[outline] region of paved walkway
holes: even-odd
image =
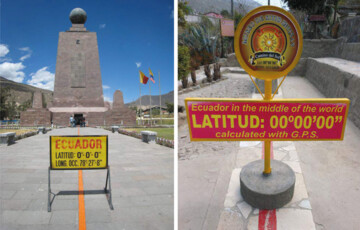
[[[173,149],[154,144],[145,144],[138,139],[100,129],[90,128],[80,128],[80,135],[109,135],[109,164],[111,168],[111,177],[114,211],[110,210],[105,194],[95,195],[85,195],[86,230],[129,229],[173,229]],[[49,158],[49,135],[77,135],[78,128],[66,128],[50,131],[46,135],[41,134],[18,141],[13,146],[0,146],[1,192],[1,217],[0,230],[29,229],[33,230],[52,229],[79,229],[78,195],[56,196],[52,206],[52,212],[47,212],[47,189]],[[51,171],[52,189],[54,193],[66,190],[78,190],[78,171]],[[83,178],[84,190],[94,190],[103,189],[105,184],[106,170],[83,170]]]
[[[186,230],[191,229],[195,230],[206,229],[216,229],[223,206],[232,170],[235,166],[237,149],[239,148],[238,142],[190,142],[189,137],[189,133],[187,125],[186,124],[179,127],[179,172],[179,187],[178,223],[179,229]],[[242,97],[250,97],[253,87],[251,81],[247,75],[230,74],[224,74],[228,79],[194,91],[180,95],[178,99],[180,105],[184,105],[184,99],[187,97],[231,97],[235,98]]]
[[[261,158],[261,143],[252,142],[230,142],[189,142],[187,125],[184,121],[179,129],[179,229],[271,229],[268,219],[275,216],[276,229],[360,229],[360,221],[357,217],[357,203],[360,203],[360,161],[358,155],[360,147],[360,131],[348,120],[344,141],[310,142],[274,142],[274,158],[285,161],[290,165],[297,174],[297,181],[294,198],[286,208],[277,210],[275,214],[261,212],[248,206],[239,195],[239,187],[234,188],[234,184],[238,184],[238,176],[242,166],[247,162]],[[283,98],[319,98],[323,97],[306,79],[298,77],[288,77],[284,82],[282,93]],[[230,79],[222,82],[222,85],[218,91],[217,84],[204,88],[202,92],[193,91],[178,98],[181,105],[183,99],[190,96],[210,97],[204,93],[205,90],[214,97],[234,97],[231,90],[226,91],[222,89],[239,87],[238,83]],[[238,79],[243,79],[244,75],[238,75]],[[265,224],[260,226],[261,217]]]
[[[347,230],[360,229],[360,220],[358,211],[360,200],[360,131],[348,118],[344,137],[344,141],[294,142],[299,156],[301,168],[302,169],[312,208],[313,217],[316,224],[317,230],[335,230],[340,229]],[[310,83],[306,79],[299,77],[289,77],[284,81],[283,92],[284,97],[289,98],[323,98],[324,96]]]

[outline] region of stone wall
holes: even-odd
[[[51,112],[44,108],[32,108],[25,111],[21,112],[20,116],[21,118],[20,122],[21,126],[47,126],[51,125]]]
[[[339,47],[335,51],[335,55],[333,56],[338,57],[344,59],[353,61],[358,62],[360,62],[360,43],[343,43],[343,45]]]
[[[360,62],[360,54],[359,56],[360,48],[360,43],[350,43],[343,37],[337,39],[304,39],[303,46],[302,58],[307,58],[334,57],[340,58],[352,61]]]
[[[337,60],[325,60],[309,58],[308,57],[305,77],[326,97],[331,98],[349,98],[351,102],[349,111],[348,118],[352,120],[356,126],[360,128],[360,95],[359,91],[360,87],[360,72],[356,74],[354,71],[350,72],[347,69],[336,63]]]
[[[307,59],[308,58],[300,58],[299,62],[298,63],[294,68],[288,75],[289,76],[304,76],[306,71]]]
[[[34,93],[33,99],[32,108],[30,108],[25,111],[21,112],[20,117],[20,122],[22,126],[39,126],[43,125],[48,126],[46,125],[51,125],[51,115],[50,111],[45,108],[43,108],[43,100],[42,94],[39,90]]]
[[[338,34],[339,37],[343,36],[346,37],[348,42],[360,42],[360,16],[355,16],[357,17],[349,17],[345,19],[341,22]]]
[[[125,106],[122,93],[119,89],[114,92],[113,99],[113,105],[111,110],[107,111],[105,116],[106,118],[106,125],[111,125],[132,126],[136,125],[136,111],[132,110]]]
[[[306,58],[311,57],[315,58],[324,57],[329,57],[334,56],[334,48],[338,46],[338,44],[342,42],[342,40],[338,39],[304,39],[303,41],[303,45],[302,58]]]

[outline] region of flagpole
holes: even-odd
[[[141,110],[141,105],[142,107],[141,102],[141,81],[139,85],[140,99],[140,123],[142,126],[141,113],[142,115]]]
[[[159,89],[160,103],[160,116],[161,126],[162,124],[162,110],[161,97],[161,93],[160,78],[160,71],[158,72],[159,74]]]
[[[152,126],[152,120],[151,105],[151,84],[149,81],[149,87],[150,101],[150,126]]]

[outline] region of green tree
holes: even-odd
[[[189,49],[185,46],[178,46],[178,79],[181,80],[182,80],[183,85],[183,89],[187,87],[187,76],[190,71],[190,54]]]
[[[243,16],[239,13],[236,11],[235,10],[234,21],[235,30],[237,26],[240,22]]]
[[[0,89],[0,120],[4,120],[5,117],[7,117],[7,105],[6,101],[7,101],[10,95],[10,89],[7,87]]]
[[[325,5],[326,0],[315,0],[317,1],[311,0],[281,0],[289,6],[289,8],[296,10],[304,11],[308,13],[309,14],[320,14],[324,13]]]
[[[229,11],[225,10],[223,10],[219,13],[225,18],[231,18],[231,13],[230,15]]]
[[[169,114],[173,113],[174,111],[174,105],[175,104],[166,102],[166,109]]]
[[[160,115],[160,109],[156,108],[151,110],[152,115]]]
[[[192,10],[188,5],[187,6],[188,2],[179,2],[178,5],[178,26],[181,27],[186,27],[187,23],[184,17],[192,12]]]
[[[26,101],[19,105],[18,108],[19,111],[26,111],[27,109],[32,107],[32,100],[30,99]]]
[[[18,109],[18,107],[14,99],[12,98],[10,102],[9,100],[6,104],[8,105],[6,105],[7,109],[7,116],[9,120],[11,120],[15,119],[18,114],[19,114]]]
[[[179,41],[178,39],[179,44],[184,45],[190,48],[191,55],[196,62],[201,62],[198,64],[203,65],[213,63],[215,58],[217,55],[217,51],[220,46],[220,40],[219,27],[214,25],[212,21],[207,17],[203,16],[200,23],[189,23],[188,27],[186,32],[179,34]],[[197,60],[199,56],[201,60]]]

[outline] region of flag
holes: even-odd
[[[139,70],[140,78],[140,83],[145,84],[147,84],[147,82],[149,78],[146,76],[145,75],[145,74],[140,71]]]
[[[152,72],[150,68],[149,67],[150,79],[154,84],[155,82],[154,77]]]

